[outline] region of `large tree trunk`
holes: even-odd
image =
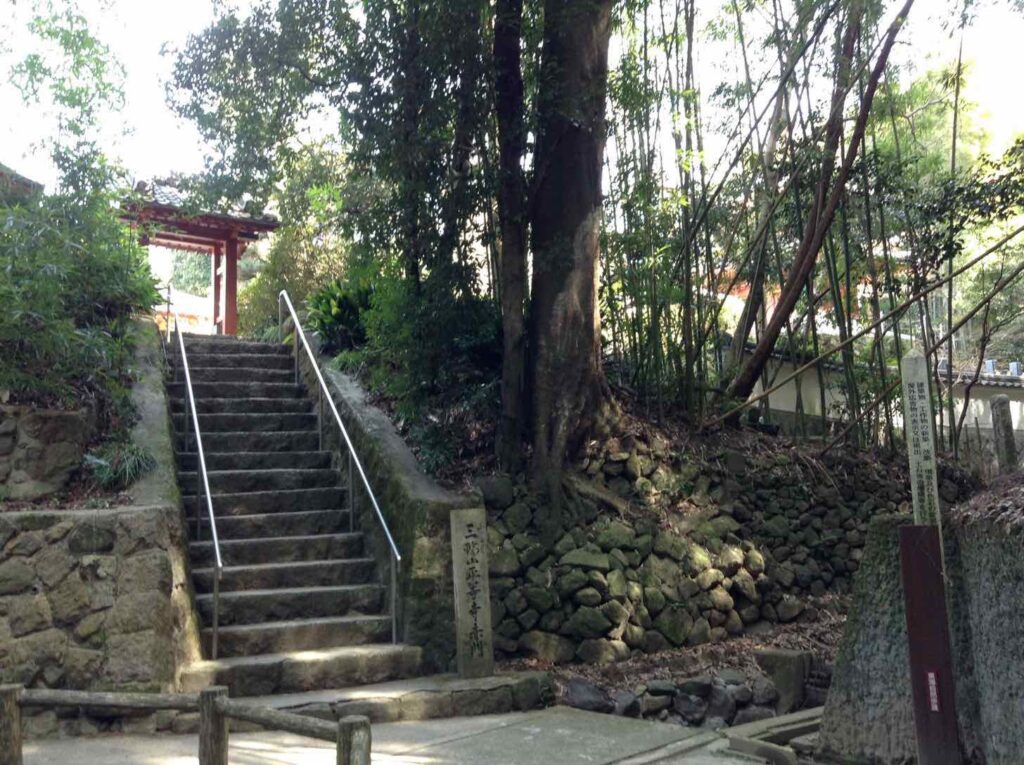
[[[501,415],[496,448],[499,465],[510,472],[518,471],[523,465],[522,437],[525,429],[523,411],[525,356],[524,338],[524,305],[527,275],[526,260],[526,207],[525,184],[522,162],[525,151],[524,89],[521,69],[521,32],[523,0],[498,0],[495,12],[494,32],[495,110],[497,118],[499,158],[498,212],[501,230],[500,272],[499,277],[503,338],[503,361],[501,385]]]
[[[600,327],[597,301],[598,284],[602,162],[605,139],[605,103],[612,0],[546,0],[540,83],[534,187],[531,201],[533,270],[530,328],[532,349],[531,392],[533,431],[532,475],[535,487],[548,496],[552,509],[552,526],[560,521],[559,500],[562,467],[568,452],[577,446],[603,405],[606,391],[600,364]]]

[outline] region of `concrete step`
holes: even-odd
[[[278,469],[326,469],[331,467],[332,453],[327,451],[312,451],[307,452],[291,451],[287,452],[205,452],[207,471]],[[177,452],[178,470],[191,472],[196,470],[198,460],[196,452]]]
[[[232,697],[302,692],[328,688],[339,688],[411,677],[419,673],[422,661],[422,651],[419,647],[385,643],[331,648],[314,650],[202,661],[185,668],[181,676],[182,692],[193,693],[213,685],[226,685]]]
[[[343,559],[260,564],[226,567],[222,570],[221,592],[244,590],[320,586],[334,586],[352,584],[363,584],[376,581],[376,561],[372,558]],[[214,568],[192,567],[192,580],[197,593],[212,592],[215,573]]]
[[[346,492],[340,487],[326,487],[291,490],[250,492],[230,494],[218,494],[213,496],[214,511],[217,519],[226,516],[333,509],[343,508],[347,500]],[[200,501],[195,494],[182,497],[187,516],[194,519],[197,510],[204,515],[208,512],[205,498]]]
[[[208,348],[203,348],[201,353],[186,347],[187,358],[190,369],[198,367],[242,367],[280,369],[292,370],[294,375],[294,360],[292,356],[276,353],[235,353],[209,352]],[[180,356],[176,352],[167,357],[171,367],[175,369],[180,366]]]
[[[287,356],[292,355],[293,351],[291,347],[278,343],[268,343],[247,341],[225,336],[193,335],[185,335],[186,353],[190,355],[194,353],[241,354],[271,354]],[[172,337],[172,352],[177,352],[176,340]]]
[[[238,591],[221,594],[219,616],[221,625],[226,626],[274,621],[365,614],[379,614],[386,609],[385,598],[386,589],[382,585],[372,584]],[[212,624],[214,600],[212,593],[196,597],[197,607],[204,624]]]
[[[202,441],[205,452],[242,452],[265,451],[281,452],[294,451],[316,451],[320,448],[319,434],[314,430],[284,431],[277,432],[260,431],[202,432]],[[195,444],[194,434],[190,434],[187,445],[184,438],[179,434],[175,439],[179,451],[192,451]]]
[[[217,530],[221,539],[242,539],[279,536],[298,536],[349,531],[349,514],[347,510],[316,510],[318,511],[287,512],[233,516],[221,516],[216,518]],[[205,515],[200,515],[201,539],[209,539],[209,521]],[[189,524],[189,534],[195,539],[195,523],[193,519]]]
[[[339,485],[339,472],[333,469],[268,469],[211,471],[207,465],[210,490],[213,494],[306,489]],[[194,493],[197,489],[197,473],[190,471],[181,471],[178,475],[179,484],[183,492]]]
[[[210,433],[225,432],[316,431],[318,421],[315,413],[305,413],[200,413],[198,417],[200,430],[204,437]],[[173,426],[179,437],[184,429],[186,421],[186,413],[172,415]],[[190,412],[187,420],[189,432],[194,427]]]
[[[193,391],[198,401],[229,398],[236,399],[261,398],[300,398],[308,403],[304,388],[290,380],[286,383],[249,381],[235,382],[214,382],[198,381],[193,378]],[[170,399],[180,401],[185,395],[185,387],[183,382],[168,380],[166,386]]]
[[[269,369],[261,367],[196,367],[190,365],[190,375],[193,383],[202,382],[262,382],[283,384],[290,383],[295,384],[294,371],[287,369]]]
[[[305,397],[285,398],[257,397],[225,398],[204,398],[197,392],[197,409],[200,414],[209,413],[223,414],[234,413],[308,413],[313,411],[313,406]],[[185,411],[185,400],[179,396],[170,399],[170,406],[172,413],[180,413]]]
[[[338,617],[303,619],[228,626],[219,629],[219,657],[252,656],[256,654],[300,651],[366,644],[387,641],[391,636],[392,623],[390,616],[378,615],[355,615]],[[201,632],[205,655],[211,655],[212,630],[207,628]]]
[[[219,539],[223,565],[234,566],[272,561],[276,563],[356,558],[363,554],[363,536],[361,532],[298,536],[232,539]],[[214,565],[214,547],[212,541],[189,542],[189,554],[193,565],[200,567]]]
[[[373,724],[525,711],[546,706],[554,700],[553,680],[547,672],[526,671],[522,672],[500,672],[487,677],[468,679],[453,674],[429,675],[348,687],[251,697],[244,700],[255,705],[330,720],[336,720],[348,715],[368,716]]]

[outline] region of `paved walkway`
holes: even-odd
[[[724,740],[718,735],[674,726],[578,711],[562,706],[536,712],[374,725],[374,765],[588,765],[671,763],[691,765],[749,765],[756,761],[724,753]],[[24,749],[26,765],[192,765],[197,762],[197,739],[195,735],[178,736],[168,734],[152,736],[114,735],[26,742]],[[231,734],[230,758],[233,765],[335,765],[334,745],[286,733]]]

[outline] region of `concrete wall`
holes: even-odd
[[[395,429],[387,415],[370,402],[366,393],[353,377],[331,368],[321,358],[319,366],[365,470],[389,528],[397,542],[402,558],[399,574],[399,639],[423,647],[426,669],[445,671],[453,667],[455,643],[449,516],[450,510],[483,505],[479,495],[455,493],[442,488],[423,473],[412,452]],[[378,563],[382,581],[386,586],[390,563],[389,549],[378,521],[357,477],[355,495],[358,527],[366,533]],[[325,408],[324,432],[326,447],[334,450],[338,466],[347,474],[348,454],[329,408]],[[305,352],[300,351],[300,370],[306,387],[315,394],[319,387]],[[309,336],[310,344],[319,355],[316,337]]]
[[[1024,680],[1019,670],[1024,661],[1024,561],[1024,531],[1019,504],[1008,511],[1006,505],[992,514],[980,515],[958,508],[947,514],[944,539],[952,624],[951,628],[961,741],[966,761],[1002,765],[1024,763],[1024,728],[1020,725]],[[820,743],[827,754],[876,763],[905,763],[916,757],[903,593],[900,576],[897,529],[909,520],[908,516],[881,516],[872,523],[822,722]]]
[[[773,421],[782,426],[786,432],[799,433],[796,415],[798,399],[804,412],[808,433],[820,433],[821,397],[818,372],[812,367],[768,396]],[[1019,447],[1024,446],[1024,388],[978,384],[972,387],[965,427],[970,426],[973,438],[976,418],[984,439],[990,439],[992,429],[989,399],[996,394],[1006,394],[1010,399],[1010,408]],[[830,420],[836,420],[845,406],[844,383],[842,373],[835,369],[825,367],[822,371],[825,388],[825,410]],[[792,374],[798,366],[775,360],[769,366],[769,387]],[[966,386],[962,382],[953,385],[957,418],[963,407]],[[897,424],[902,422],[901,412],[895,410],[894,419]],[[760,381],[752,394],[759,395],[763,390]],[[892,370],[893,377],[886,379],[891,383],[895,378],[896,371]]]

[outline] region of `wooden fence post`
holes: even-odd
[[[22,691],[22,685],[0,685],[0,765],[22,765],[22,736],[20,698]]]
[[[340,719],[338,723],[337,748],[337,765],[371,765],[371,746],[372,740],[370,722],[366,716],[347,716]]]
[[[199,765],[228,765],[228,719],[217,706],[217,700],[228,697],[228,688],[221,686],[214,686],[200,691],[199,698],[200,726],[199,731]]]

